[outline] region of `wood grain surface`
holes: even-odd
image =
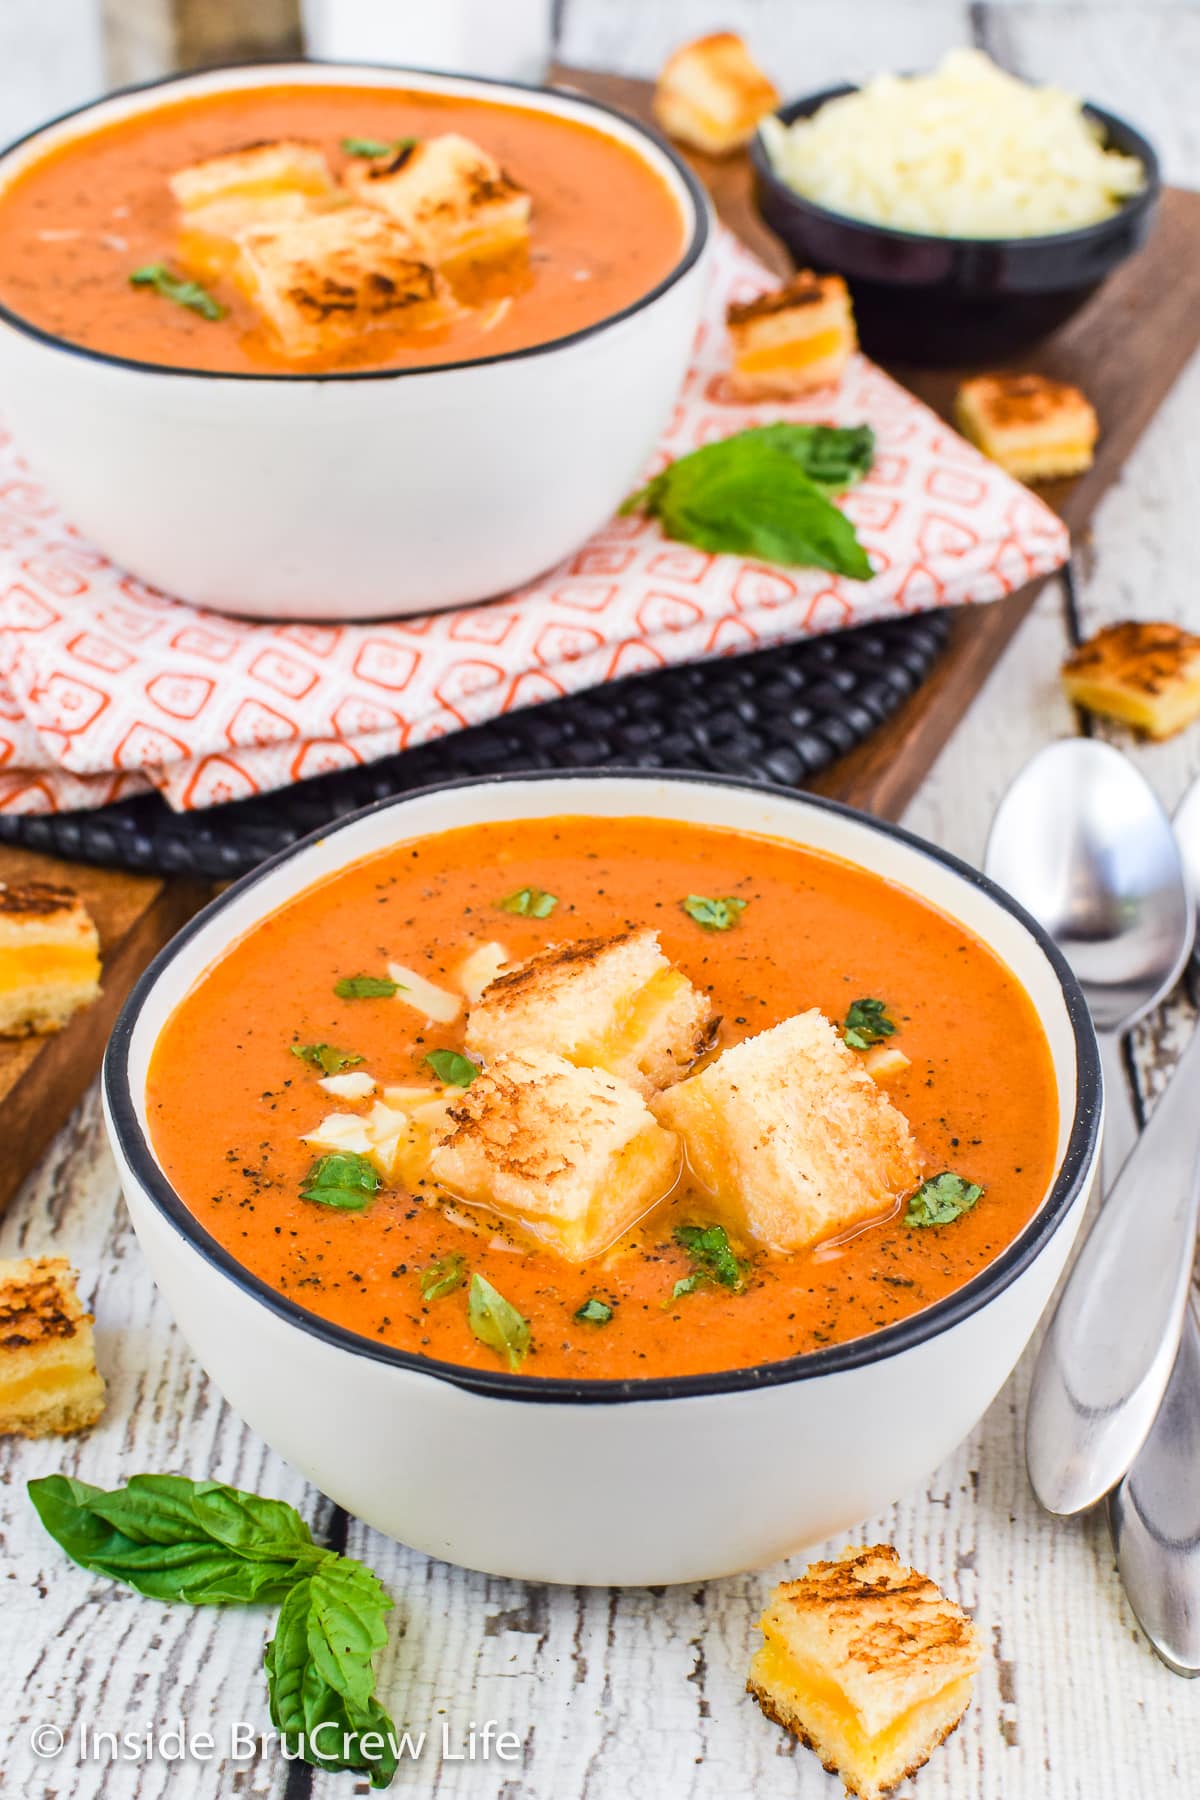
[[[296,1502],[321,1534],[371,1561],[398,1602],[380,1690],[399,1721],[433,1730],[491,1716],[519,1732],[524,1748],[516,1766],[442,1761],[435,1745],[398,1777],[393,1793],[434,1800],[838,1800],[840,1785],[761,1716],[741,1691],[757,1614],[771,1585],[807,1559],[698,1588],[629,1592],[558,1590],[492,1580],[419,1557],[338,1514],[230,1414],[196,1365],[149,1282],[119,1201],[93,1089],[0,1223],[0,1255],[64,1251],[82,1268],[112,1395],[106,1420],[86,1438],[62,1444],[0,1444],[0,1792],[35,1800],[228,1800],[234,1796],[335,1800],[366,1791],[348,1775],[310,1779],[269,1754],[246,1761],[120,1764],[78,1756],[78,1723],[113,1731],[185,1720],[222,1738],[236,1719],[268,1727],[259,1662],[269,1622],[262,1614],[162,1608],[81,1574],[45,1540],[22,1494],[25,1479],[60,1468],[106,1484],[145,1468],[214,1473]],[[1179,1682],[1151,1658],[1124,1601],[1099,1518],[1062,1525],[1039,1514],[1027,1487],[1021,1451],[1029,1358],[967,1442],[929,1481],[853,1535],[890,1541],[974,1609],[986,1650],[975,1702],[959,1730],[899,1800],[1189,1800],[1200,1786],[1200,1685]],[[919,67],[974,35],[1020,72],[1070,84],[1143,125],[1158,142],[1173,182],[1200,186],[1200,11],[1188,4],[1031,0],[1010,6],[919,0],[565,0],[562,57],[646,76],[678,40],[721,24],[744,30],[789,95],[890,67]],[[912,828],[977,862],[998,795],[1040,745],[1081,728],[1058,688],[1057,667],[1078,632],[1118,617],[1173,618],[1199,629],[1195,581],[1200,483],[1200,362],[1193,360],[1100,505],[1080,546],[1073,589],[1046,584],[903,815]],[[64,12],[83,26],[84,0],[10,0],[0,11],[0,129],[16,129],[86,94],[97,77],[84,29],[62,30]],[[1195,1017],[1184,990],[1137,1034],[1133,1070],[1141,1103],[1150,1108]],[[1172,806],[1200,768],[1200,732],[1154,746],[1112,733]],[[73,1737],[60,1757],[39,1763],[28,1746],[31,1725],[45,1720]],[[770,1470],[746,1470],[746,1504]]]

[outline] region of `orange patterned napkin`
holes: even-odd
[[[15,445],[0,442],[0,811],[27,812],[94,807],[155,786],[177,810],[207,807],[386,755],[499,714],[640,670],[762,647],[932,607],[993,600],[1064,563],[1069,547],[1065,526],[1043,503],[979,454],[865,357],[854,357],[841,384],[802,403],[747,406],[731,400],[726,385],[725,307],[774,285],[765,268],[722,232],[692,366],[648,473],[685,451],[754,424],[780,419],[874,426],[879,449],[871,474],[843,501],[877,572],[864,584],[812,570],[776,568],[663,540],[656,521],[615,518],[568,560],[531,585],[492,603],[386,623],[336,626],[250,624],[199,609],[145,588],[83,541],[27,472]]]

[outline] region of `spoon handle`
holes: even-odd
[[[1121,1170],[1138,1141],[1140,1127],[1125,1064],[1125,1036],[1120,1031],[1098,1032],[1098,1040],[1104,1087],[1104,1123],[1101,1150],[1101,1194],[1110,1193]]]
[[[1200,1193],[1196,1178],[1200,1151],[1200,1031],[1191,1040],[1147,1128],[1122,1169],[1071,1271],[1035,1366],[1027,1423],[1027,1463],[1034,1491],[1047,1510],[1068,1516],[1096,1503],[1124,1477],[1146,1437],[1164,1393],[1176,1353],[1188,1291]]]
[[[1108,1516],[1121,1579],[1137,1619],[1160,1658],[1179,1675],[1200,1676],[1200,1326],[1193,1307],[1187,1307],[1179,1348],[1162,1406],[1128,1476],[1108,1498]]]

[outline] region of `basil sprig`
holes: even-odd
[[[887,1002],[876,998],[865,997],[853,1001],[848,1010],[843,1028],[844,1041],[853,1049],[864,1050],[896,1034],[897,1026],[886,1010]]]
[[[850,520],[827,496],[867,471],[875,444],[867,427],[855,428],[855,439],[826,437],[835,428],[781,423],[740,432],[679,457],[621,505],[622,515],[641,511],[657,519],[665,536],[716,553],[730,553],[784,565],[818,567],[858,580],[870,579],[873,569]]]
[[[527,886],[497,901],[496,905],[498,909],[511,914],[543,919],[551,915],[558,903],[558,898],[536,886]]]
[[[218,321],[225,316],[226,308],[219,302],[199,283],[173,275],[163,263],[144,265],[129,275],[130,284],[136,287],[150,287],[160,296],[196,313],[210,322]]]
[[[315,1160],[309,1170],[301,1191],[301,1198],[340,1210],[355,1211],[364,1209],[381,1185],[380,1177],[370,1162],[358,1153],[341,1152],[325,1155]]]
[[[428,1053],[424,1060],[445,1085],[467,1088],[480,1073],[480,1067],[463,1054],[449,1049],[437,1049]]]
[[[482,1275],[476,1273],[472,1275],[468,1298],[468,1322],[473,1335],[507,1361],[510,1369],[516,1372],[530,1347],[530,1329],[528,1323],[516,1308]]]
[[[400,990],[400,985],[390,977],[361,974],[356,976],[340,978],[335,984],[334,991],[338,998],[347,999],[391,998]]]
[[[353,1066],[362,1064],[364,1060],[361,1055],[342,1051],[330,1044],[322,1042],[309,1044],[294,1043],[289,1047],[293,1055],[319,1069],[324,1076],[331,1076]]]
[[[731,1248],[725,1229],[716,1223],[703,1226],[678,1225],[674,1233],[675,1240],[686,1250],[693,1263],[691,1274],[676,1281],[672,1294],[673,1300],[692,1292],[709,1281],[739,1292],[744,1284],[744,1269]]]
[[[420,1273],[420,1288],[423,1299],[430,1301],[442,1298],[464,1285],[467,1278],[467,1267],[465,1259],[460,1253],[453,1252],[438,1258]]]
[[[389,1786],[396,1770],[395,1726],[374,1696],[373,1658],[386,1642],[385,1616],[392,1604],[374,1574],[360,1563],[313,1543],[309,1528],[291,1506],[209,1480],[195,1481],[175,1475],[134,1475],[124,1487],[110,1491],[58,1474],[28,1482],[28,1494],[45,1528],[68,1556],[88,1571],[116,1580],[155,1600],[216,1605],[280,1603],[281,1611],[265,1659],[272,1722],[285,1737],[299,1736],[298,1753],[315,1768],[364,1770],[375,1787]]]
[[[341,147],[344,153],[353,157],[374,160],[412,151],[420,140],[411,136],[388,141],[367,137],[348,136],[341,140]]]
[[[574,1311],[574,1319],[579,1322],[597,1325],[604,1325],[612,1321],[615,1309],[612,1305],[596,1296],[591,1296]]]
[[[984,1188],[951,1171],[943,1171],[923,1182],[909,1198],[903,1221],[909,1227],[939,1226],[952,1222],[974,1206],[984,1193]]]
[[[720,899],[691,894],[687,896],[680,904],[691,919],[706,930],[725,931],[731,929],[747,906],[747,900],[732,896]]]

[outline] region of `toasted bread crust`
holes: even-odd
[[[1062,681],[1069,698],[1093,712],[1103,713],[1138,727],[1152,738],[1166,738],[1200,715],[1200,637],[1169,622],[1123,621],[1103,628],[1074,651],[1062,665]]]
[[[727,307],[727,322],[734,327],[776,314],[819,304],[835,296],[845,298],[848,292],[844,279],[837,275],[820,275],[810,270],[799,270],[782,286],[746,302],[732,303]]]
[[[64,1434],[84,1429],[96,1421],[103,1409],[106,1387],[96,1368],[92,1336],[92,1315],[80,1304],[70,1263],[61,1258],[0,1260],[0,1434],[39,1437]]]
[[[0,883],[0,914],[34,918],[45,918],[73,912],[79,907],[78,897],[72,888],[43,882],[32,881],[14,886]]]
[[[0,1352],[23,1349],[74,1336],[81,1324],[92,1322],[76,1294],[70,1262],[62,1258],[39,1258],[0,1261]]]

